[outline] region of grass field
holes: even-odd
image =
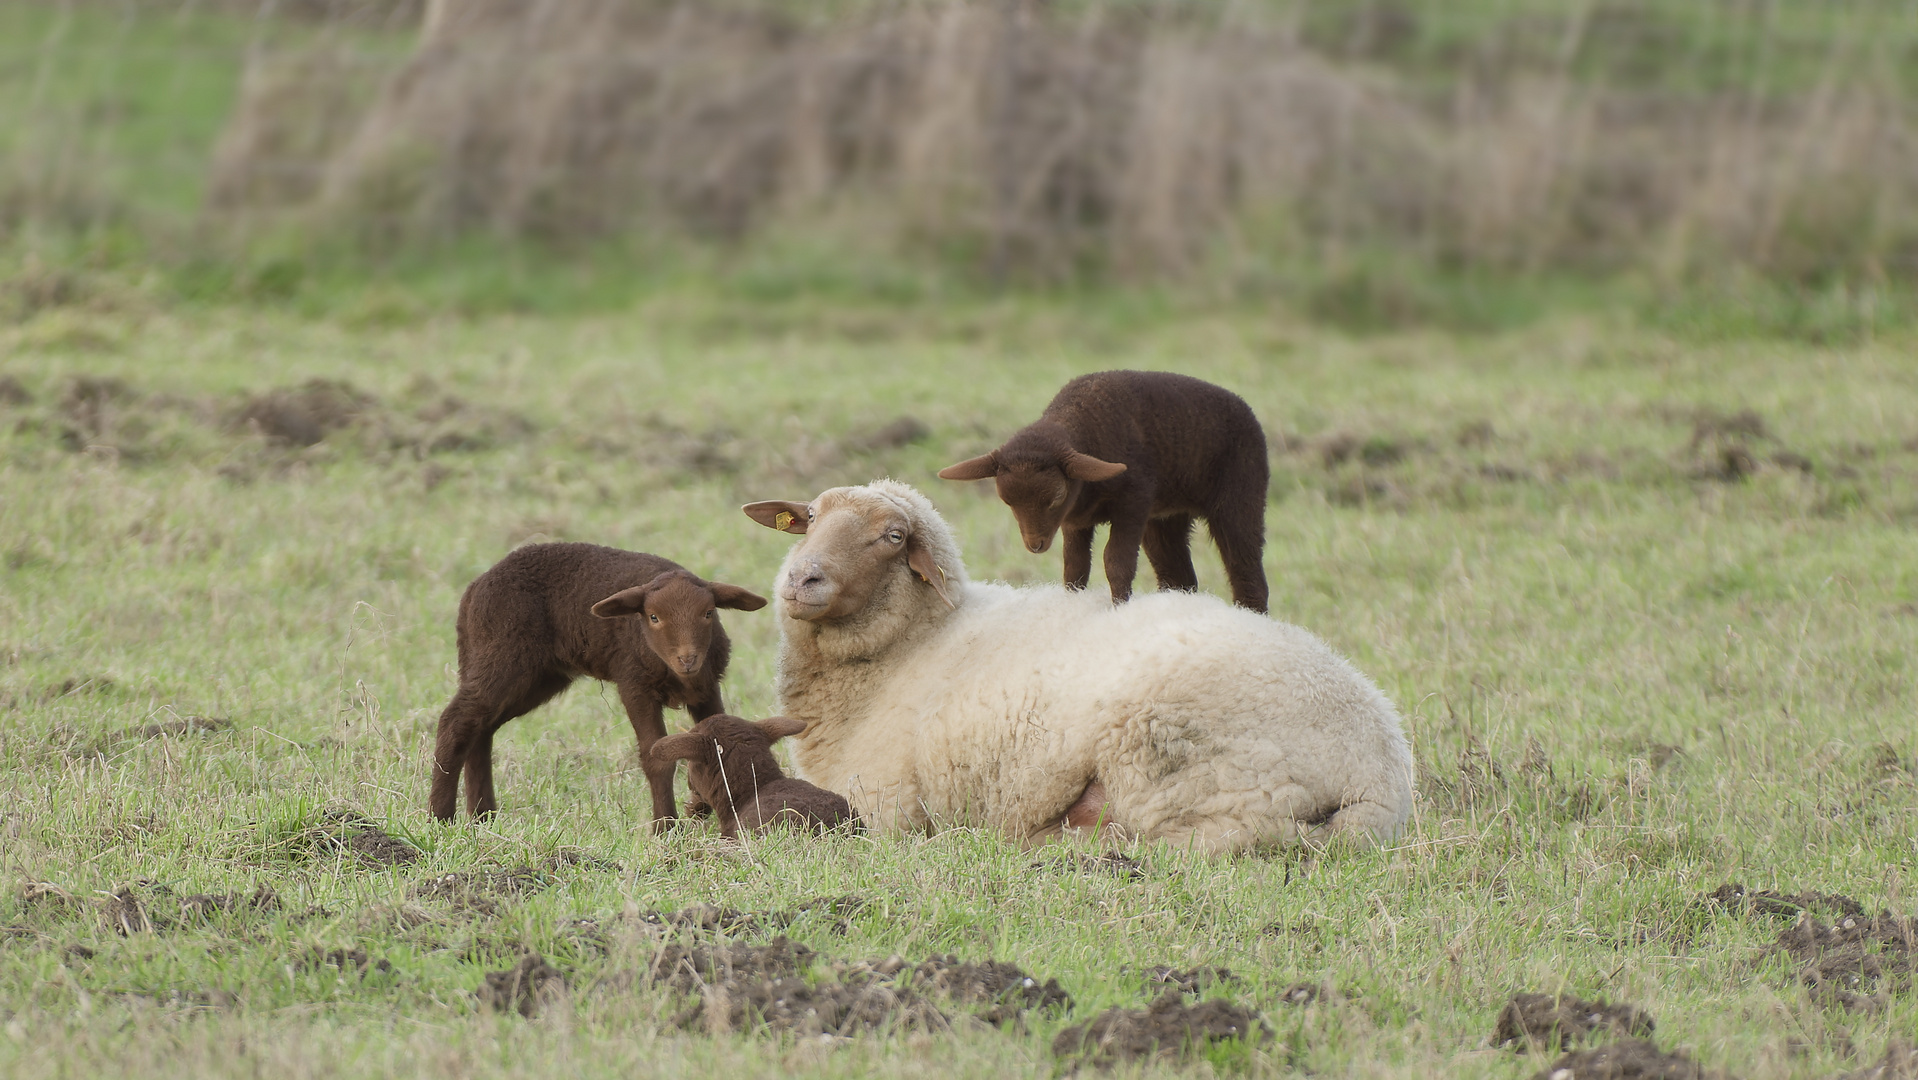
[[[1552,1057],[1491,1046],[1496,1015],[1516,991],[1563,992],[1647,1009],[1660,1047],[1743,1078],[1828,1077],[1868,1067],[1918,1026],[1909,947],[1886,943],[1813,985],[1773,944],[1793,919],[1704,901],[1720,885],[1849,895],[1870,909],[1917,910],[1918,750],[1909,692],[1918,617],[1918,379],[1909,338],[1833,347],[1673,338],[1602,317],[1563,317],[1500,336],[1337,336],[1260,313],[989,300],[910,308],[727,300],[666,289],[634,309],[587,317],[313,320],[270,309],[179,306],[132,293],[43,298],[0,335],[0,1071],[15,1075],[659,1075],[1042,1074],[1070,1068],[1051,1040],[1109,1007],[1144,1008],[1151,965],[1232,969],[1202,994],[1256,1009],[1272,1036],[1131,1069],[1264,1074],[1532,1076]],[[655,839],[617,698],[588,683],[501,733],[499,818],[441,828],[423,809],[433,725],[454,684],[452,617],[463,585],[518,542],[587,539],[661,553],[712,577],[765,589],[786,545],[735,508],[888,474],[920,485],[955,523],[974,576],[1051,581],[1057,562],[1025,554],[990,488],[938,482],[936,468],[994,445],[1073,373],[1123,366],[1178,369],[1232,386],[1256,407],[1275,443],[1266,563],[1277,616],[1313,629],[1373,676],[1402,709],[1421,761],[1421,802],[1408,835],[1380,851],[1288,852],[1214,862],[1147,847],[1137,878],[977,833],[724,842],[704,823]],[[1007,961],[1065,988],[1074,1005],[994,1029],[934,992],[952,1031],[894,1027],[839,1041],[679,1025],[687,999],[645,977],[658,947],[642,913],[699,905],[799,914],[783,931],[819,954],[805,978],[830,985],[840,964],[891,957]],[[727,701],[750,717],[772,712],[773,615],[728,614],[735,650]],[[532,949],[571,985],[533,1020],[483,1007],[474,992]],[[291,401],[331,426],[309,447],[303,433],[273,419]],[[904,415],[930,433],[903,445],[873,435]],[[844,919],[808,901],[851,895],[867,902]],[[1200,544],[1203,587],[1222,588],[1216,554]],[[779,919],[735,930],[762,945]]]

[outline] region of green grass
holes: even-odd
[[[1820,1002],[1766,948],[1787,920],[1707,911],[1698,898],[1722,883],[1840,893],[1910,913],[1918,831],[1918,745],[1908,708],[1918,593],[1913,561],[1918,383],[1908,334],[1817,344],[1672,336],[1623,321],[1565,316],[1505,334],[1335,336],[1276,314],[969,297],[893,303],[784,298],[775,279],[758,301],[663,285],[636,306],[595,316],[309,318],[287,308],[166,304],[131,284],[41,304],[0,330],[0,369],[33,399],[0,407],[0,1068],[17,1075],[707,1074],[1048,1073],[1053,1035],[1111,1005],[1143,1006],[1140,967],[1220,963],[1244,979],[1213,992],[1259,1008],[1277,1038],[1255,1049],[1215,1048],[1199,1073],[1529,1077],[1548,1059],[1487,1046],[1498,1009],[1514,991],[1558,989],[1641,1005],[1656,1017],[1658,1043],[1745,1078],[1821,1077],[1860,1067],[1918,1022],[1911,989],[1862,1014]],[[428,748],[453,680],[453,613],[463,585],[518,542],[537,536],[599,541],[663,553],[713,577],[764,587],[786,546],[735,508],[889,474],[920,485],[951,519],[976,577],[1053,581],[1057,562],[1026,555],[990,489],[936,481],[936,468],[991,446],[1076,372],[1121,366],[1179,369],[1231,386],[1255,405],[1275,443],[1267,557],[1276,616],[1314,629],[1373,676],[1403,710],[1421,762],[1421,803],[1409,834],[1381,851],[1292,852],[1213,862],[1148,848],[1143,880],[1029,869],[1041,858],[987,834],[721,842],[705,824],[656,840],[616,697],[587,683],[501,733],[499,819],[441,828],[424,814]],[[568,923],[704,902],[763,912],[849,892],[872,901],[843,936],[812,915],[789,931],[830,961],[956,953],[1059,979],[1078,1006],[1015,1029],[864,1036],[842,1045],[678,1029],[674,998],[635,980],[650,946],[625,933],[602,955]],[[309,449],[276,448],[231,423],[246,396],[312,379],[348,380],[378,403]],[[530,947],[572,980],[569,1004],[534,1022],[479,1010],[472,991]],[[191,893],[250,893],[267,884],[282,906],[124,936],[109,927],[109,894],[130,886],[162,915]],[[479,912],[417,890],[437,874],[531,865],[570,850],[604,862],[552,868],[548,887]],[[727,702],[749,717],[772,712],[773,616],[728,614],[736,649]],[[313,843],[311,829],[346,809],[425,850],[417,865],[381,870]],[[356,948],[392,966],[362,979],[302,962],[316,950]],[[918,445],[864,450],[859,437],[906,413],[933,431]],[[225,717],[231,727],[142,738],[120,733],[189,716]],[[1737,446],[1758,466],[1741,480],[1712,479]],[[1333,990],[1308,1008],[1279,1001],[1300,981]],[[1203,587],[1222,590],[1217,554],[1199,544]],[[74,899],[30,899],[41,882]]]

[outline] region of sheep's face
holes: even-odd
[[[779,502],[757,503],[745,507],[747,514],[765,525],[804,537],[789,555],[777,588],[786,616],[809,622],[840,619],[863,611],[880,585],[904,566],[933,587],[949,606],[951,602],[941,573],[927,550],[913,540],[912,523],[904,510],[888,499],[843,497],[838,489],[823,494],[811,504]]]
[[[717,582],[708,583],[685,571],[668,571],[643,585],[624,590],[595,604],[592,612],[603,619],[638,615],[641,635],[647,647],[682,679],[699,674],[707,658],[718,622],[716,610],[721,607],[755,611],[768,601],[740,587]]]
[[[1033,553],[1043,553],[1049,549],[1081,485],[1079,481],[1070,480],[1062,468],[1053,465],[1013,466],[996,473],[997,491],[1003,502],[1012,510],[1025,546]]]

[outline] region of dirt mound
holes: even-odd
[[[1178,990],[1168,990],[1143,1011],[1112,1007],[1089,1022],[1063,1029],[1051,1044],[1054,1055],[1062,1057],[1079,1056],[1088,1063],[1107,1065],[1159,1057],[1188,1057],[1205,1044],[1228,1040],[1260,1041],[1273,1035],[1255,1011],[1217,999],[1186,1006]]]
[[[225,916],[279,914],[282,910],[280,899],[272,887],[263,883],[250,893],[196,894],[176,898],[165,885],[143,880],[117,889],[105,900],[101,913],[107,928],[122,936],[144,933],[161,933],[204,924]]]
[[[341,381],[313,379],[296,388],[275,389],[249,397],[235,413],[234,425],[240,429],[255,431],[274,444],[302,447],[316,445],[332,432],[349,426],[377,403],[373,397]]]
[[[206,922],[219,915],[238,913],[259,913],[278,912],[281,908],[279,897],[269,885],[262,883],[250,894],[231,893],[227,894],[194,894],[179,900],[181,922]]]
[[[1169,986],[1186,995],[1197,995],[1211,988],[1239,982],[1238,977],[1227,968],[1214,966],[1201,966],[1188,969],[1179,969],[1164,965],[1149,967],[1145,973],[1145,986],[1148,992],[1156,994]]]
[[[1608,1045],[1567,1054],[1536,1074],[1532,1080],[1704,1080],[1713,1075],[1681,1055],[1662,1053],[1649,1040],[1625,1039]]]
[[[1068,856],[1033,863],[1030,869],[1093,874],[1105,873],[1128,879],[1141,879],[1147,876],[1146,863],[1118,852],[1106,852],[1095,855],[1075,853]]]
[[[1741,884],[1728,883],[1702,897],[1702,902],[1708,906],[1715,906],[1736,914],[1754,914],[1793,916],[1809,911],[1829,915],[1863,917],[1867,912],[1861,903],[1847,896],[1806,891],[1794,895],[1768,890],[1751,891]]]
[[[865,1031],[922,1029],[945,1030],[951,1023],[942,1012],[911,989],[882,982],[809,984],[797,977],[782,977],[768,980],[719,982],[707,988],[698,1002],[675,1018],[680,1027],[700,1027],[714,1034],[762,1027],[775,1031],[789,1031],[804,1036],[817,1035],[850,1036]]]
[[[827,919],[825,928],[831,933],[844,934],[850,929],[853,917],[870,903],[865,898],[848,895],[813,899],[791,909],[745,911],[708,904],[694,904],[674,912],[651,911],[605,919],[577,919],[568,924],[572,934],[579,941],[604,953],[610,949],[612,932],[624,927],[634,928],[658,941],[680,936],[745,937],[787,929],[808,915]]]
[[[407,865],[417,861],[423,854],[417,847],[384,831],[356,811],[348,809],[335,809],[323,813],[319,823],[298,836],[298,846],[313,852],[343,852],[351,854],[365,864],[381,868]]]
[[[1802,912],[1792,926],[1781,933],[1770,953],[1784,953],[1801,964],[1799,977],[1816,1000],[1858,1011],[1876,1011],[1886,1005],[1889,994],[1911,991],[1918,973],[1918,918],[1898,917],[1887,911],[1872,919],[1848,914],[1829,926]]]
[[[668,986],[683,993],[690,993],[712,985],[768,980],[799,975],[811,967],[817,954],[812,950],[783,936],[764,946],[667,944],[655,954],[649,969],[650,981]]]
[[[844,441],[844,448],[855,451],[879,451],[899,448],[928,439],[933,432],[925,423],[910,415],[902,415],[891,422],[862,435],[856,435]]]
[[[1015,965],[1003,962],[961,963],[956,955],[930,957],[913,969],[911,986],[946,994],[957,1004],[987,1007],[978,1015],[985,1021],[997,1025],[1017,1020],[1024,1012],[1035,1009],[1062,1011],[1071,1009],[1072,999],[1054,978],[1042,983]]]
[[[1533,1046],[1549,1050],[1564,1049],[1594,1033],[1649,1036],[1656,1026],[1650,1015],[1631,1005],[1588,1001],[1574,997],[1534,993],[1521,993],[1514,996],[1500,1012],[1492,1041],[1495,1046],[1515,1045],[1521,1051]]]
[[[216,732],[229,729],[233,725],[229,719],[217,717],[205,717],[195,715],[130,729],[125,732],[125,736],[149,740],[164,737],[177,737],[191,734]]]
[[[549,1008],[566,993],[567,985],[565,977],[538,953],[528,953],[511,969],[486,973],[482,984],[475,992],[481,1005],[497,1012],[518,1012],[522,1017],[532,1018]]]
[[[374,973],[389,974],[393,972],[393,965],[384,958],[373,958],[361,948],[337,948],[329,950],[316,947],[297,958],[296,966],[302,970],[336,969],[342,973],[355,973],[363,979]]]
[[[1888,1042],[1884,1057],[1878,1063],[1842,1076],[1838,1080],[1918,1080],[1918,1046],[1907,1040],[1894,1038]]]
[[[442,903],[458,911],[486,915],[498,915],[502,909],[502,901],[517,900],[550,887],[556,880],[550,867],[520,866],[512,869],[463,871],[444,874],[416,883],[409,888],[407,894],[410,899]]]
[[[0,376],[0,405],[13,406],[31,405],[35,396],[13,375]]]

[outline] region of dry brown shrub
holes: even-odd
[[[1551,68],[1469,73],[1443,95],[1304,50],[1278,22],[1247,13],[1197,17],[1149,7],[969,2],[873,7],[808,22],[767,8],[660,0],[469,0],[429,6],[419,48],[339,138],[350,66],[317,58],[250,75],[215,169],[220,206],[316,205],[385,238],[481,229],[565,239],[664,226],[735,239],[763,225],[818,220],[823,208],[849,208],[860,229],[889,243],[974,251],[994,273],[1058,276],[1099,269],[1136,277],[1187,273],[1218,259],[1256,261],[1302,244],[1330,256],[1385,243],[1444,259],[1521,269],[1551,265],[1684,271],[1705,260],[1736,259],[1793,280],[1896,274],[1918,265],[1918,133],[1910,103],[1865,65],[1792,100],[1729,92],[1683,94],[1592,84]]]

